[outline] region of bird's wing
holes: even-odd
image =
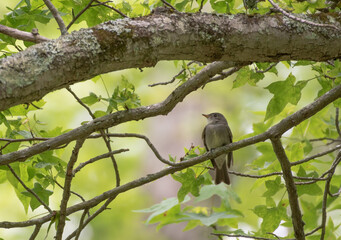
[[[228,167],[230,168],[232,166],[233,162],[233,152],[229,152],[228,155]],[[227,124],[227,129],[229,137],[230,143],[234,142],[233,141],[233,137],[232,132],[228,125]]]
[[[202,140],[207,151],[209,151],[208,147],[205,140],[206,131],[206,127],[207,127],[206,125],[202,133]]]
[[[206,149],[206,151],[209,151],[207,144],[205,140],[206,138],[205,139],[206,133],[206,131],[207,125],[206,125],[202,133],[202,140]],[[216,164],[214,160],[215,159],[211,159],[212,164],[214,168],[216,168]]]

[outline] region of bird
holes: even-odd
[[[221,113],[214,112],[209,114],[201,114],[207,118],[207,124],[204,129],[202,133],[202,139],[204,144],[207,151],[209,151],[222,146],[232,143],[233,136],[226,119]],[[233,161],[233,153],[229,151],[229,153],[221,155],[211,160],[211,161],[216,173],[215,176],[215,184],[218,184],[222,182],[226,183],[228,186],[230,183],[230,179],[228,173],[228,168],[232,167]]]
[[[246,14],[247,12],[247,10],[250,9],[257,9],[257,2],[259,1],[255,0],[243,0],[243,3],[246,10]]]

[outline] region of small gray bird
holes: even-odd
[[[206,117],[208,121],[208,123],[205,127],[202,134],[202,138],[207,151],[232,143],[232,133],[225,118],[222,114],[218,113],[211,113],[207,115],[205,114],[201,114]],[[228,168],[232,166],[233,160],[233,155],[231,151],[227,154],[223,154],[219,156],[214,159],[210,159],[216,171],[215,182],[217,184],[223,182],[229,185],[230,181],[228,173]]]

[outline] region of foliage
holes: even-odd
[[[281,232],[281,237],[295,238],[291,219],[289,199],[281,167],[270,141],[255,144],[254,154],[249,156],[249,161],[243,166],[241,174],[230,172],[236,175],[232,184],[245,189],[241,190],[223,184],[213,185],[210,173],[212,166],[208,161],[180,170],[172,174],[172,178],[181,184],[175,197],[168,198],[148,208],[135,211],[150,214],[146,221],[147,224],[158,224],[156,229],[161,229],[167,225],[183,222],[187,223],[184,231],[201,228],[212,228],[214,233],[266,237],[285,227],[286,230]],[[341,175],[338,167],[334,165],[340,137],[338,109],[341,105],[341,98],[324,108],[312,117],[305,120],[286,133],[282,139],[286,154],[291,163],[291,170],[294,177],[299,201],[303,215],[305,233],[310,232],[320,226],[325,229],[325,239],[337,239],[335,232],[340,231],[340,219],[330,217],[339,214],[341,204],[339,196]],[[251,88],[259,90],[270,96],[264,111],[256,114],[263,119],[252,123],[252,133],[245,133],[239,140],[263,133],[280,121],[301,108],[303,96],[309,91],[314,90],[308,101],[312,102],[341,83],[341,64],[339,59],[325,62],[295,61],[284,61],[276,63],[254,63],[240,68],[233,78],[232,91],[247,91]],[[10,183],[22,205],[26,214],[30,211],[35,211],[44,205],[51,206],[51,196],[56,195],[55,190],[68,174],[75,174],[68,168],[69,158],[65,156],[65,146],[55,147],[14,163],[0,166],[0,183]],[[38,118],[35,113],[46,105],[45,99],[36,102],[15,106],[0,113],[0,154],[4,155],[28,148],[71,131],[64,126],[53,127]],[[84,0],[60,1],[53,2],[66,24],[74,20],[73,28],[78,29],[81,24],[91,27],[103,22],[122,18],[118,11],[130,17],[145,16],[157,7],[163,6],[162,2],[154,0],[106,2],[107,8],[101,4],[86,8],[89,2]],[[108,88],[109,83],[99,77],[93,78],[92,85],[105,88],[106,96],[94,90],[79,99],[95,120],[115,112],[121,112],[140,107],[143,99],[138,93],[137,80],[129,77],[123,73],[119,81],[112,88]],[[54,17],[43,3],[37,0],[21,0],[13,7],[8,7],[6,13],[0,18],[0,24],[27,32],[42,25],[50,24]],[[202,4],[211,12],[221,14],[235,14],[246,13],[241,1],[231,0],[195,0],[170,0],[169,3],[178,11],[196,13]],[[313,13],[321,9],[339,13],[339,5],[332,7],[332,1],[294,1],[284,0],[280,5],[294,13]],[[178,87],[202,70],[207,64],[177,60],[173,64],[179,72],[173,79]],[[22,42],[4,34],[0,34],[0,49],[4,58],[33,44],[28,41]],[[194,146],[187,150],[179,162],[187,162],[206,153],[200,146]],[[252,14],[268,14],[272,5],[267,1],[259,1],[256,9],[250,10]],[[307,69],[314,77],[303,80],[297,69]],[[262,198],[246,208],[244,202],[250,201],[250,192]],[[51,220],[49,228],[54,224],[57,230],[61,213],[57,211]],[[111,144],[109,137],[104,136],[108,131],[101,129],[97,133],[104,139],[106,147]],[[237,177],[253,180],[242,186],[238,185]],[[323,227],[320,219],[324,213],[328,216]],[[207,202],[218,198],[220,202],[211,206]],[[170,163],[176,163],[176,156],[170,156]],[[85,9],[85,13],[75,20],[76,15]],[[319,234],[313,234],[307,239],[316,239]],[[286,69],[286,75],[280,74],[280,69]],[[81,122],[88,125],[90,120]],[[333,147],[334,151],[324,152]],[[305,159],[315,155],[309,161]],[[246,225],[253,229],[249,231]]]

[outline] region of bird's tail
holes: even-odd
[[[230,180],[228,172],[228,168],[226,162],[226,160],[221,168],[218,168],[218,166],[216,166],[216,173],[215,180],[215,184],[218,184],[222,182],[226,183],[228,185],[230,184]]]

